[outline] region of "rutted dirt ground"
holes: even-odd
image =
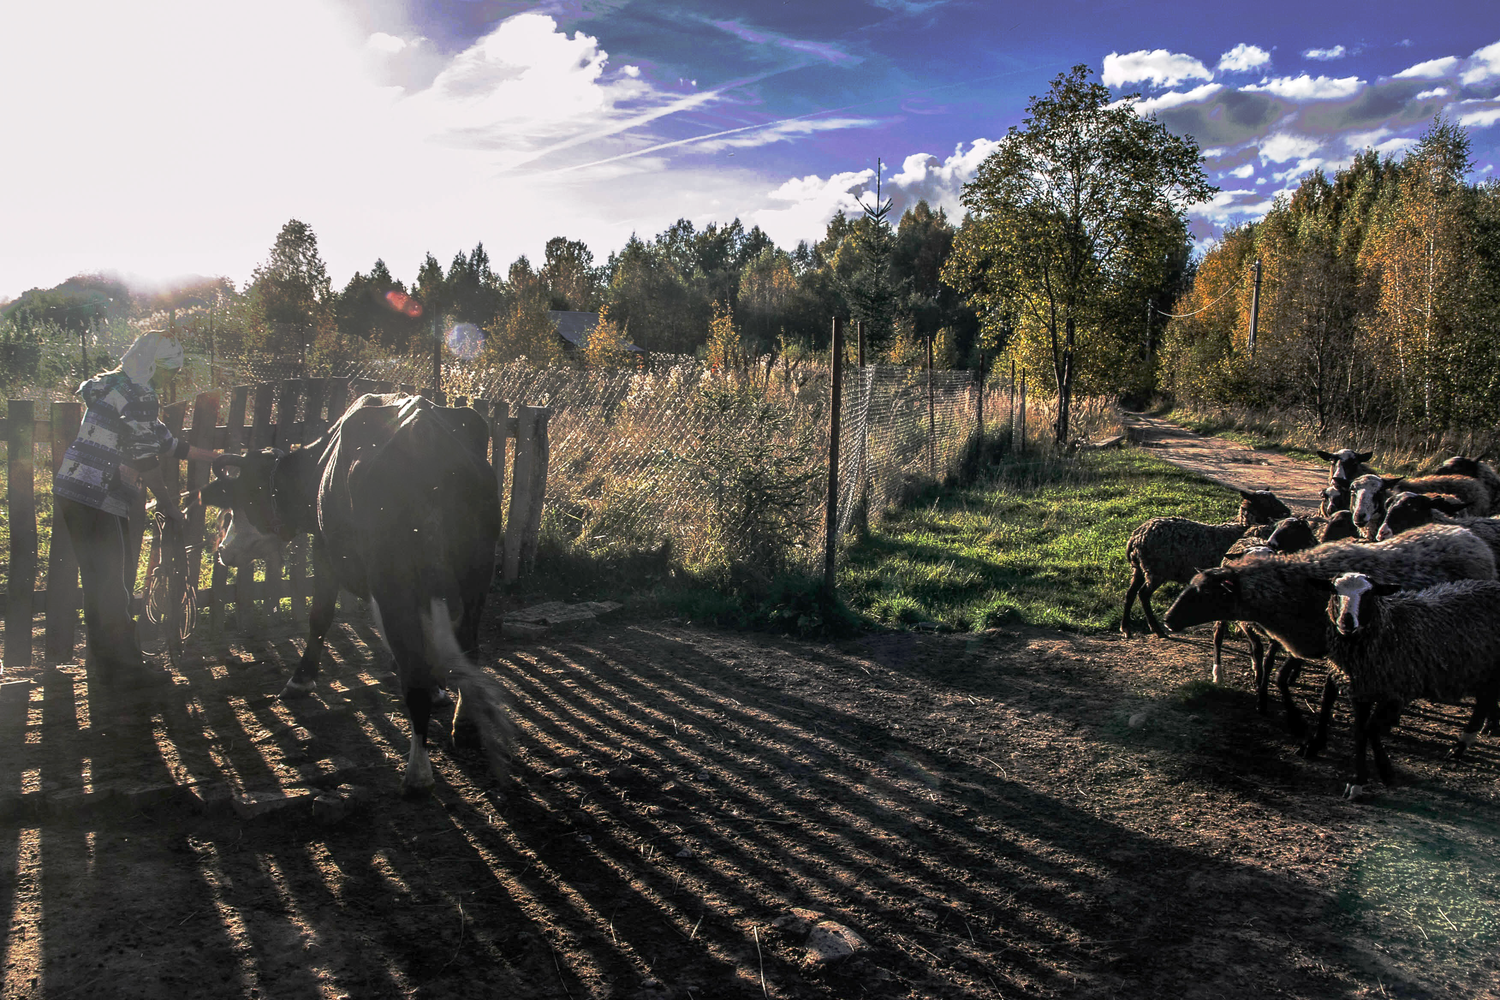
[[[1347,731],[1337,728],[1327,759],[1300,761],[1278,715],[1258,717],[1239,652],[1223,688],[1209,686],[1207,636],[1132,641],[1013,628],[972,636],[884,634],[831,643],[725,632],[681,622],[608,617],[521,642],[487,632],[488,660],[514,696],[519,733],[510,775],[495,780],[478,757],[435,750],[438,790],[429,800],[405,801],[396,794],[407,725],[363,617],[340,624],[317,696],[283,704],[274,697],[302,648],[299,627],[278,622],[182,671],[170,691],[108,703],[80,667],[7,673],[0,694],[0,894],[5,997],[609,997],[702,999],[716,997],[1471,997],[1500,995],[1500,754],[1487,739],[1459,766],[1442,757],[1462,713],[1421,706],[1390,741],[1401,783],[1358,805],[1337,797],[1347,772]],[[342,785],[341,818],[301,798],[268,815],[244,818],[224,793]],[[819,964],[808,956],[808,925],[793,910],[814,911],[864,942],[851,958]],[[1298,693],[1311,706],[1322,679],[1312,670]]]

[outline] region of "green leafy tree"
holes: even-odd
[[[595,266],[593,253],[584,243],[559,236],[548,240],[544,251],[545,255],[541,278],[548,290],[552,310],[595,311],[599,308],[602,296],[601,275]]]
[[[1090,81],[1091,69],[1081,64],[1055,79],[1048,93],[1031,101],[1022,127],[1013,127],[964,189],[963,203],[971,214],[961,229],[942,278],[970,296],[990,333],[1002,319],[1014,319],[1019,337],[1031,340],[1051,369],[1057,396],[1056,439],[1066,441],[1074,382],[1089,354],[1113,359],[1107,326],[1111,302],[1131,291],[1130,276],[1161,253],[1164,244],[1187,241],[1186,206],[1209,198],[1217,190],[1207,183],[1195,140],[1170,133],[1156,118],[1139,116],[1129,102],[1115,103],[1107,87]],[[1113,366],[1107,363],[1094,367],[1101,375]]]
[[[317,239],[310,225],[292,218],[281,229],[266,261],[253,271],[250,289],[263,325],[257,346],[269,353],[304,360],[306,349],[321,332],[332,328],[334,317],[331,284],[318,250]]]

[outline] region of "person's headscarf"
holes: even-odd
[[[182,369],[184,362],[184,353],[181,343],[166,331],[157,330],[148,332],[140,336],[123,355],[119,367],[132,381],[141,386],[147,386],[159,366],[172,370]]]

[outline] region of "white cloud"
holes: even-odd
[[[1137,113],[1143,116],[1175,107],[1206,100],[1224,89],[1223,84],[1207,83],[1186,92],[1171,91],[1155,97],[1132,102]]]
[[[1259,154],[1262,162],[1282,163],[1295,159],[1307,157],[1322,148],[1322,141],[1311,137],[1295,135],[1290,133],[1283,132],[1270,135],[1259,144]]]
[[[647,155],[568,174],[558,169],[642,149],[663,139],[662,119],[681,111],[707,109],[724,99],[717,91],[657,87],[635,67],[615,68],[598,40],[533,12],[508,18],[462,52],[445,58],[430,86],[415,92],[387,86],[377,63],[408,54],[395,35],[372,38],[339,0],[270,0],[236,7],[171,0],[136,7],[107,0],[81,0],[75,5],[29,5],[10,13],[0,40],[0,119],[35,139],[48,155],[5,158],[6,189],[28,191],[0,227],[0,295],[53,284],[72,274],[107,269],[157,278],[186,273],[223,274],[243,283],[289,217],[311,224],[336,286],[381,256],[398,276],[410,278],[427,250],[443,258],[482,239],[496,262],[539,253],[547,237],[563,234],[604,250],[621,245],[633,230],[656,232],[678,217],[724,219],[766,203],[767,181],[721,160],[685,164]],[[769,123],[743,142],[785,141],[868,119]]]
[[[1294,165],[1286,170],[1272,173],[1273,179],[1284,184],[1295,178],[1299,178],[1319,168],[1337,166],[1333,162],[1322,158],[1308,157],[1297,161]]]
[[[1372,148],[1376,147],[1394,133],[1390,129],[1382,127],[1365,132],[1346,133],[1343,137],[1343,141],[1349,149],[1358,151],[1368,147]]]
[[[1450,76],[1460,61],[1456,57],[1449,56],[1422,62],[1395,73],[1392,78],[1399,79],[1415,78],[1420,79],[1435,79]]]
[[[1189,209],[1190,216],[1208,219],[1218,225],[1223,225],[1236,218],[1264,216],[1273,205],[1272,199],[1262,199],[1261,193],[1252,189],[1239,189],[1237,190],[1222,190],[1207,203],[1200,204]]]
[[[1111,53],[1104,58],[1101,80],[1106,86],[1117,87],[1137,82],[1149,82],[1154,85],[1175,87],[1185,79],[1197,79],[1212,80],[1213,74],[1200,61],[1188,55],[1171,53],[1164,49],[1142,50],[1125,54]]]
[[[1424,100],[1432,98],[1448,97],[1450,92],[1447,87],[1438,87],[1433,89],[1419,92],[1415,97],[1418,100]]]
[[[1240,43],[1222,55],[1217,66],[1219,71],[1242,72],[1257,68],[1270,62],[1271,58],[1270,53],[1256,46]]]
[[[406,48],[408,44],[404,39],[382,32],[377,32],[369,36],[366,44],[372,50],[383,53],[392,54],[399,52]]]
[[[786,207],[765,208],[749,214],[744,221],[758,225],[780,245],[788,245],[811,234],[821,233],[837,211],[859,216],[861,197],[874,194],[874,170],[838,173],[826,178],[814,174],[788,180],[771,192],[768,197]],[[893,217],[922,199],[935,209],[941,208],[955,221],[963,215],[960,199],[963,184],[972,178],[980,165],[999,145],[987,139],[976,139],[966,151],[961,143],[945,161],[931,154],[913,154],[905,159],[900,170],[884,179],[881,193],[894,201]]]
[[[1500,122],[1500,106],[1459,113],[1457,121],[1460,126],[1486,128]]]
[[[1232,170],[1226,171],[1226,175],[1241,179],[1246,179],[1252,176],[1255,172],[1255,168],[1253,163],[1246,163]]]
[[[1468,65],[1460,78],[1460,82],[1466,85],[1478,83],[1500,75],[1500,40],[1474,52],[1468,61]]]
[[[1344,46],[1340,44],[1329,48],[1314,48],[1306,50],[1302,54],[1304,58],[1317,61],[1331,61],[1343,58],[1347,54]]]
[[[1358,77],[1332,78],[1321,76],[1314,78],[1305,73],[1297,77],[1283,77],[1271,79],[1255,85],[1246,85],[1243,90],[1255,92],[1268,92],[1293,101],[1337,99],[1351,96],[1359,91],[1365,84]]]

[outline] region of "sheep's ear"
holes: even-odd
[[[1251,500],[1255,499],[1255,494],[1249,491],[1239,490],[1239,494],[1243,500]]]
[[[1449,514],[1457,514],[1466,510],[1468,506],[1466,502],[1450,495],[1442,494],[1430,495],[1430,506]]]
[[[1389,596],[1401,592],[1404,588],[1398,584],[1376,583],[1371,586],[1369,593],[1380,597]]]
[[[1359,463],[1368,462],[1373,456],[1373,450],[1371,451],[1363,452],[1355,454],[1355,458]]]
[[[1307,583],[1312,589],[1330,593],[1337,593],[1336,588],[1331,580],[1315,577],[1308,579]]]
[[[1336,456],[1328,451],[1319,450],[1315,452],[1320,458],[1326,461],[1332,462],[1336,460]]]
[[[1382,478],[1382,487],[1386,489],[1394,488],[1408,477],[1401,476],[1399,477]]]

